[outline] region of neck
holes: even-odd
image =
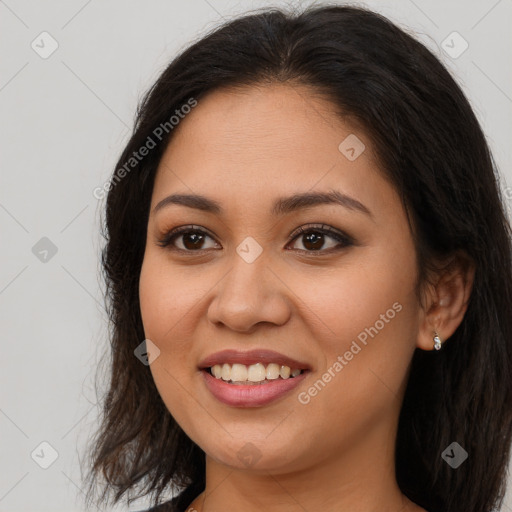
[[[424,510],[409,500],[401,491],[396,482],[394,458],[395,446],[394,430],[382,426],[360,435],[359,442],[352,439],[329,457],[316,460],[312,463],[295,470],[289,468],[278,472],[272,471],[234,468],[220,463],[206,456],[206,486],[204,492],[199,495],[186,510],[190,512],[213,512],[219,510],[242,510],[246,512],[302,512],[306,510],[376,512],[419,512]]]

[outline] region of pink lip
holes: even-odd
[[[279,378],[264,384],[246,385],[239,385],[229,384],[221,379],[217,379],[205,370],[201,370],[206,385],[215,398],[225,404],[236,407],[257,407],[265,405],[283,396],[288,393],[303,381],[309,371],[304,372],[297,376],[292,378],[284,379]],[[294,368],[300,368],[299,365]]]
[[[236,350],[230,349],[214,353],[202,360],[199,364],[200,369],[210,368],[216,364],[221,364],[225,363],[232,364],[236,363],[248,365],[259,363],[267,364],[274,363],[287,366],[293,369],[311,370],[311,366],[307,363],[296,360],[274,351],[263,349],[256,349],[244,352]]]

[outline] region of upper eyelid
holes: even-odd
[[[299,235],[307,232],[316,230],[321,232],[325,232],[331,236],[335,236],[337,235],[341,237],[351,238],[342,231],[338,230],[339,229],[334,228],[327,224],[314,224],[312,225],[304,225],[300,226],[293,231],[289,236],[294,238]]]

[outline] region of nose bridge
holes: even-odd
[[[283,294],[282,284],[267,267],[270,265],[269,259],[262,249],[257,247],[254,240],[246,239],[235,250],[230,259],[231,270],[226,274],[217,287],[217,291],[208,311],[209,320],[214,323],[222,323],[234,330],[245,331],[252,329],[255,324],[262,322],[280,324],[285,323],[289,315],[289,309],[286,298]]]

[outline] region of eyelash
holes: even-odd
[[[312,225],[302,226],[295,230],[290,236],[290,240],[287,245],[301,236],[312,233],[320,233],[329,236],[341,244],[326,250],[313,250],[295,249],[300,252],[313,255],[317,254],[320,255],[333,252],[354,245],[353,239],[347,235],[323,224],[318,226]],[[212,249],[206,249],[190,250],[178,248],[172,245],[176,238],[183,234],[194,233],[208,236],[213,239],[213,236],[204,230],[192,225],[175,228],[169,231],[157,242],[159,246],[178,252],[189,254],[192,253],[199,253]]]

